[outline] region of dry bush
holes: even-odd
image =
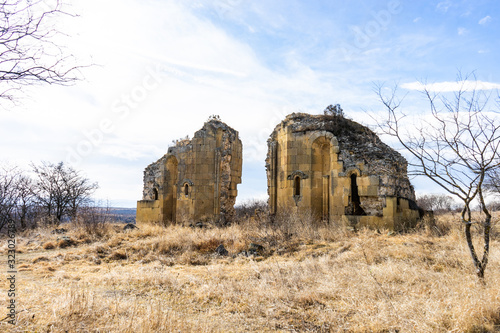
[[[258,242],[262,242],[271,247],[281,247],[300,240],[312,239],[317,240],[332,241],[346,235],[346,230],[336,221],[329,222],[323,221],[315,216],[311,211],[299,211],[282,209],[276,216],[261,215],[259,219],[252,217],[240,221],[238,225],[242,228],[249,239]]]
[[[110,225],[112,221],[109,207],[100,207],[93,205],[90,206],[80,207],[78,215],[73,223],[74,227],[79,230],[76,238],[89,241],[105,237],[111,232]]]
[[[253,217],[260,217],[265,215],[268,211],[268,203],[264,200],[257,200],[249,200],[241,203],[235,206],[235,218],[237,222],[240,222]]]
[[[53,243],[55,242],[49,241],[47,242],[45,242],[42,246],[42,248],[47,250],[56,248],[56,244]]]
[[[59,239],[57,241],[57,246],[60,248],[64,248],[76,245],[76,243],[72,238],[68,237],[63,237],[65,238]]]
[[[109,257],[109,259],[114,260],[120,260],[127,259],[128,257],[126,251],[120,249],[113,252]]]

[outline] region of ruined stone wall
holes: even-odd
[[[295,113],[288,116],[275,128],[268,141],[268,153],[266,161],[270,213],[277,213],[281,209],[309,209],[319,218],[332,221],[344,220],[351,224],[364,224],[397,229],[404,219],[416,219],[416,212],[409,208],[415,199],[414,192],[407,176],[407,162],[400,154],[383,143],[376,134],[366,127],[340,116],[311,115],[302,113]],[[405,204],[409,212],[404,211]]]
[[[190,223],[200,221],[215,220],[224,223],[230,220],[234,214],[234,205],[237,193],[237,184],[241,183],[242,161],[242,145],[237,132],[216,118],[208,120],[200,130],[195,133],[193,139],[179,141],[174,147],[170,147],[167,154],[147,167],[144,172],[144,181],[143,200],[138,202],[137,221],[151,221],[165,223]]]

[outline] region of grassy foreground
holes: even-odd
[[[500,246],[495,225],[489,263],[484,284],[477,280],[458,222],[458,217],[440,216],[437,225],[423,227],[406,235],[366,230],[355,232],[319,225],[312,227],[303,219],[295,217],[277,226],[253,220],[225,228],[192,228],[143,225],[138,230],[122,231],[122,225],[108,225],[91,229],[64,224],[71,242],[61,240],[50,228],[33,230],[18,236],[17,279],[17,325],[13,327],[4,320],[0,321],[0,331],[23,332],[360,332],[491,332],[500,330]],[[6,316],[7,294],[5,282],[0,299],[0,319]],[[248,248],[253,242],[265,247],[252,256],[237,255]],[[229,256],[219,256],[213,252],[220,243],[229,251]],[[6,263],[7,241],[1,240],[1,262]]]

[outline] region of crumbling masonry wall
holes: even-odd
[[[157,161],[149,165],[144,172],[144,179],[143,200],[137,202],[137,222],[155,222],[163,224],[176,223],[180,224],[211,220],[220,222],[224,224],[234,216],[234,205],[237,194],[237,184],[241,183],[242,163],[242,144],[236,131],[215,117],[206,122],[202,128],[194,134],[193,140],[179,140],[174,147],[170,147],[165,155]]]
[[[359,227],[366,226],[377,228],[401,229],[415,224],[419,216],[415,201],[414,190],[407,176],[407,162],[400,154],[383,143],[373,131],[355,122],[338,115],[311,115],[303,113],[294,113],[289,115],[275,128],[268,141],[268,150],[266,165],[270,212],[276,214],[283,210],[310,210],[320,219]]]

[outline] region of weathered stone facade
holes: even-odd
[[[358,227],[362,226],[381,227],[398,230],[415,224],[419,216],[415,202],[414,190],[407,176],[407,162],[400,154],[383,143],[373,131],[355,122],[338,115],[311,115],[303,113],[294,113],[289,115],[275,128],[268,141],[268,152],[266,162],[270,213],[275,214],[281,210],[298,209],[302,210],[309,209],[319,218],[330,221]]]
[[[143,200],[137,202],[137,222],[155,222],[164,224],[175,223],[187,223],[210,220],[224,223],[230,220],[234,214],[234,205],[237,193],[237,184],[241,183],[242,161],[242,143],[238,136],[238,132],[219,120],[218,117],[212,117],[200,130],[196,132],[191,140],[186,139],[177,142],[175,146],[168,149],[168,153],[156,162],[149,165],[144,172],[144,179]]]

